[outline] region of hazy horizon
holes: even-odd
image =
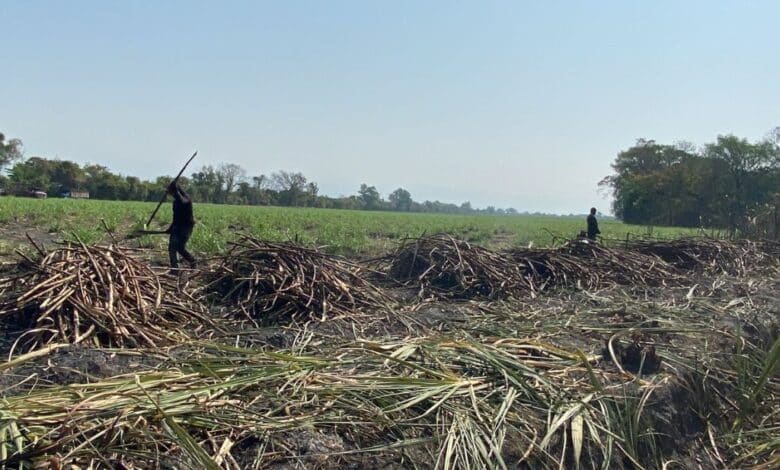
[[[206,164],[238,163],[252,176],[281,170],[298,171],[319,184],[321,193],[334,196],[355,194],[361,183],[376,186],[383,196],[402,186],[416,199],[515,208],[519,211],[582,214],[592,205],[607,213],[609,204],[596,187],[617,153],[643,137],[668,144],[682,139],[700,145],[728,132],[755,141],[779,124],[780,94],[776,86],[780,65],[773,55],[780,38],[775,22],[780,15],[779,2],[564,2],[476,2],[469,4],[402,2],[367,4],[360,2],[164,2],[9,2],[0,4],[5,72],[0,80],[0,132],[24,140],[25,155],[104,164],[119,173],[147,178],[174,173],[194,149],[200,150],[192,171]]]

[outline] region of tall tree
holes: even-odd
[[[296,172],[279,171],[271,174],[271,185],[279,194],[279,201],[282,205],[299,206],[305,205],[306,199],[305,188],[306,190],[307,179],[302,173]]]
[[[410,192],[402,188],[398,188],[390,194],[388,198],[392,209],[398,211],[410,211],[413,201]]]
[[[229,195],[235,188],[237,184],[243,181],[246,177],[246,171],[239,165],[231,163],[223,163],[218,167],[217,172],[220,176],[223,183],[223,201],[227,200]]]
[[[359,198],[361,202],[362,208],[369,210],[376,210],[380,208],[381,202],[381,197],[375,186],[369,186],[363,182],[360,187],[358,193]]]
[[[32,190],[41,190],[49,192],[50,178],[49,161],[40,157],[32,157],[15,165],[10,169],[9,178],[17,192]]]
[[[269,205],[276,202],[275,195],[276,193],[270,189],[270,180],[266,175],[253,176],[251,179],[252,183],[252,193],[251,204],[260,205]]]
[[[64,161],[54,160],[51,169],[51,179],[58,187],[55,192],[61,193],[74,190],[80,190],[86,183],[86,175],[79,165],[70,161]]]
[[[612,167],[616,174],[604,178],[599,185],[612,188],[613,198],[613,211],[617,217],[629,223],[670,223],[668,209],[671,200],[679,198],[678,191],[682,189],[674,181],[671,175],[681,170],[690,159],[695,156],[676,146],[661,145],[652,140],[639,139],[633,147],[619,153]]]
[[[763,182],[762,173],[776,170],[780,161],[780,149],[776,143],[768,140],[752,144],[745,140],[732,135],[718,136],[716,143],[708,144],[705,148],[705,156],[723,162],[727,171],[729,185],[725,195],[728,213],[729,225],[732,230],[744,224],[744,219],[749,216],[751,210],[767,201],[769,196],[761,183]]]
[[[149,196],[150,191],[149,184],[141,180],[137,177],[131,176],[127,176],[125,179],[125,185],[127,189],[127,193],[128,199],[133,200],[146,200]]]
[[[191,177],[192,187],[190,193],[198,200],[204,202],[218,202],[221,197],[223,185],[224,186],[223,175],[216,170],[210,165],[205,165],[199,171],[192,174]]]
[[[305,206],[316,206],[319,191],[319,187],[316,182],[310,181],[306,186],[305,192],[306,194],[306,201]]]
[[[11,139],[7,141],[4,134],[0,132],[0,170],[6,166],[22,158],[23,154],[23,145],[21,139]]]
[[[90,197],[98,199],[123,199],[127,192],[125,186],[125,180],[118,175],[114,174],[106,166],[95,164],[86,164],[83,169],[86,179],[85,185],[90,193]]]
[[[261,174],[261,175],[252,177],[252,183],[254,188],[259,189],[264,189],[268,186],[269,182],[267,177],[266,176]]]
[[[612,189],[614,214],[628,223],[718,227],[744,230],[748,221],[760,210],[764,210],[780,187],[780,151],[776,142],[769,139],[755,143],[732,136],[719,136],[716,142],[706,145],[700,153],[691,145],[661,145],[649,140],[639,140],[635,146],[619,153],[612,166],[616,173],[605,178],[600,184]]]

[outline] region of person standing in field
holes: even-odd
[[[192,268],[196,268],[196,260],[192,254],[187,251],[186,245],[191,235],[195,224],[193,213],[192,201],[189,195],[177,185],[175,180],[167,187],[167,191],[174,199],[172,204],[173,216],[172,222],[167,231],[169,235],[169,244],[168,248],[171,268],[174,270],[178,269],[178,253],[189,263]]]
[[[597,211],[596,208],[591,208],[590,213],[587,217],[587,237],[592,240],[596,240],[596,236],[601,233],[598,227],[598,223],[595,215]]]

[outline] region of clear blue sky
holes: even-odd
[[[303,172],[327,194],[354,194],[361,182],[376,186],[383,195],[402,185],[418,200],[428,199],[564,213],[581,213],[593,205],[606,210],[608,202],[597,190],[597,182],[608,173],[615,154],[643,136],[667,143],[684,139],[701,145],[726,132],[756,140],[780,122],[780,1],[544,1],[522,2],[335,1],[219,2],[171,1],[5,1],[0,2],[0,131],[25,141],[25,154],[105,164],[115,171],[147,177],[174,173],[194,148],[200,150],[198,165],[227,161],[241,164],[252,175],[283,169]]]

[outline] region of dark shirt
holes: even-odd
[[[601,233],[598,227],[597,218],[592,214],[587,215],[587,236],[591,239],[595,239],[597,234]]]
[[[174,199],[172,206],[173,210],[173,214],[172,227],[181,228],[192,228],[195,223],[193,213],[192,202],[188,194],[176,185],[175,190],[173,195]]]

